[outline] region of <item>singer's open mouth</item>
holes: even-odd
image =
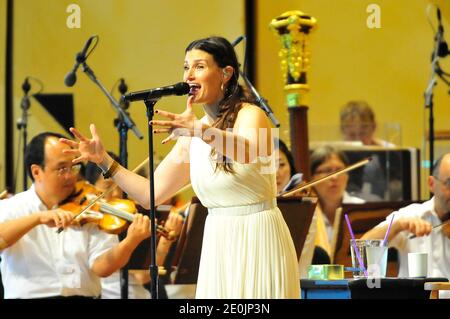
[[[189,83],[190,88],[189,95],[195,95],[200,88],[201,86],[199,84],[195,83]]]

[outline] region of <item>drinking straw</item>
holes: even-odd
[[[363,262],[363,261],[359,253],[359,251],[356,245],[356,242],[354,234],[347,214],[345,214],[345,217],[346,221],[350,234],[352,238],[352,242],[354,250],[355,253],[359,263],[360,267],[363,271],[366,277],[368,276],[368,274]]]
[[[383,241],[382,246],[386,246],[387,242],[388,235],[390,231],[392,224],[392,223],[394,219],[395,214],[392,214],[392,217],[387,230]]]

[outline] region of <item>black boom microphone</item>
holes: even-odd
[[[27,77],[26,77],[23,84],[22,85],[22,89],[24,93],[24,95],[21,102],[21,108],[24,110],[28,110],[30,107],[30,101],[28,93],[30,91],[31,87],[31,86],[28,80],[30,79]]]
[[[242,35],[238,37],[230,44],[234,47],[238,44],[243,40],[245,39],[245,36],[242,36]]]
[[[123,100],[133,102],[134,101],[145,100],[153,100],[158,99],[164,96],[175,95],[181,96],[189,93],[191,87],[187,83],[183,82],[178,83],[173,85],[140,91],[131,92],[123,96]]]
[[[87,57],[86,55],[88,50],[92,43],[93,39],[97,37],[97,35],[94,35],[89,38],[85,44],[85,45],[82,50],[82,51],[77,53],[75,59],[76,61],[74,67],[66,76],[64,80],[65,85],[69,87],[71,87],[75,84],[77,79],[76,76],[76,72],[80,64],[84,63]]]
[[[438,33],[439,35],[438,39],[439,41],[438,46],[438,50],[437,52],[438,56],[443,58],[450,54],[450,52],[448,48],[448,45],[444,38],[444,31],[442,23],[441,14],[441,12],[439,8],[437,8],[438,29]]]

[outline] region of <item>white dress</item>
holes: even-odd
[[[260,157],[257,163],[247,164],[233,163],[234,175],[218,169],[215,173],[215,164],[210,155],[211,147],[198,138],[193,136],[190,147],[190,170],[192,187],[203,205],[208,208],[208,215],[205,224],[201,258],[197,283],[196,298],[300,298],[300,286],[296,253],[289,230],[276,204],[276,184],[274,166],[270,167],[274,156],[264,158]]]

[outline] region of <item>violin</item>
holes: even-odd
[[[59,204],[59,208],[71,212],[75,215],[73,223],[81,226],[87,223],[95,223],[103,231],[110,234],[119,234],[126,230],[132,221],[137,210],[134,202],[130,200],[126,199],[113,198],[107,201],[99,199],[105,196],[106,192],[102,193],[92,185],[85,181],[77,181],[74,193],[65,200]],[[169,231],[162,226],[157,225],[157,233],[166,238],[172,239],[176,236],[173,231]],[[61,227],[58,232],[62,231]],[[98,199],[94,202],[92,201]]]

